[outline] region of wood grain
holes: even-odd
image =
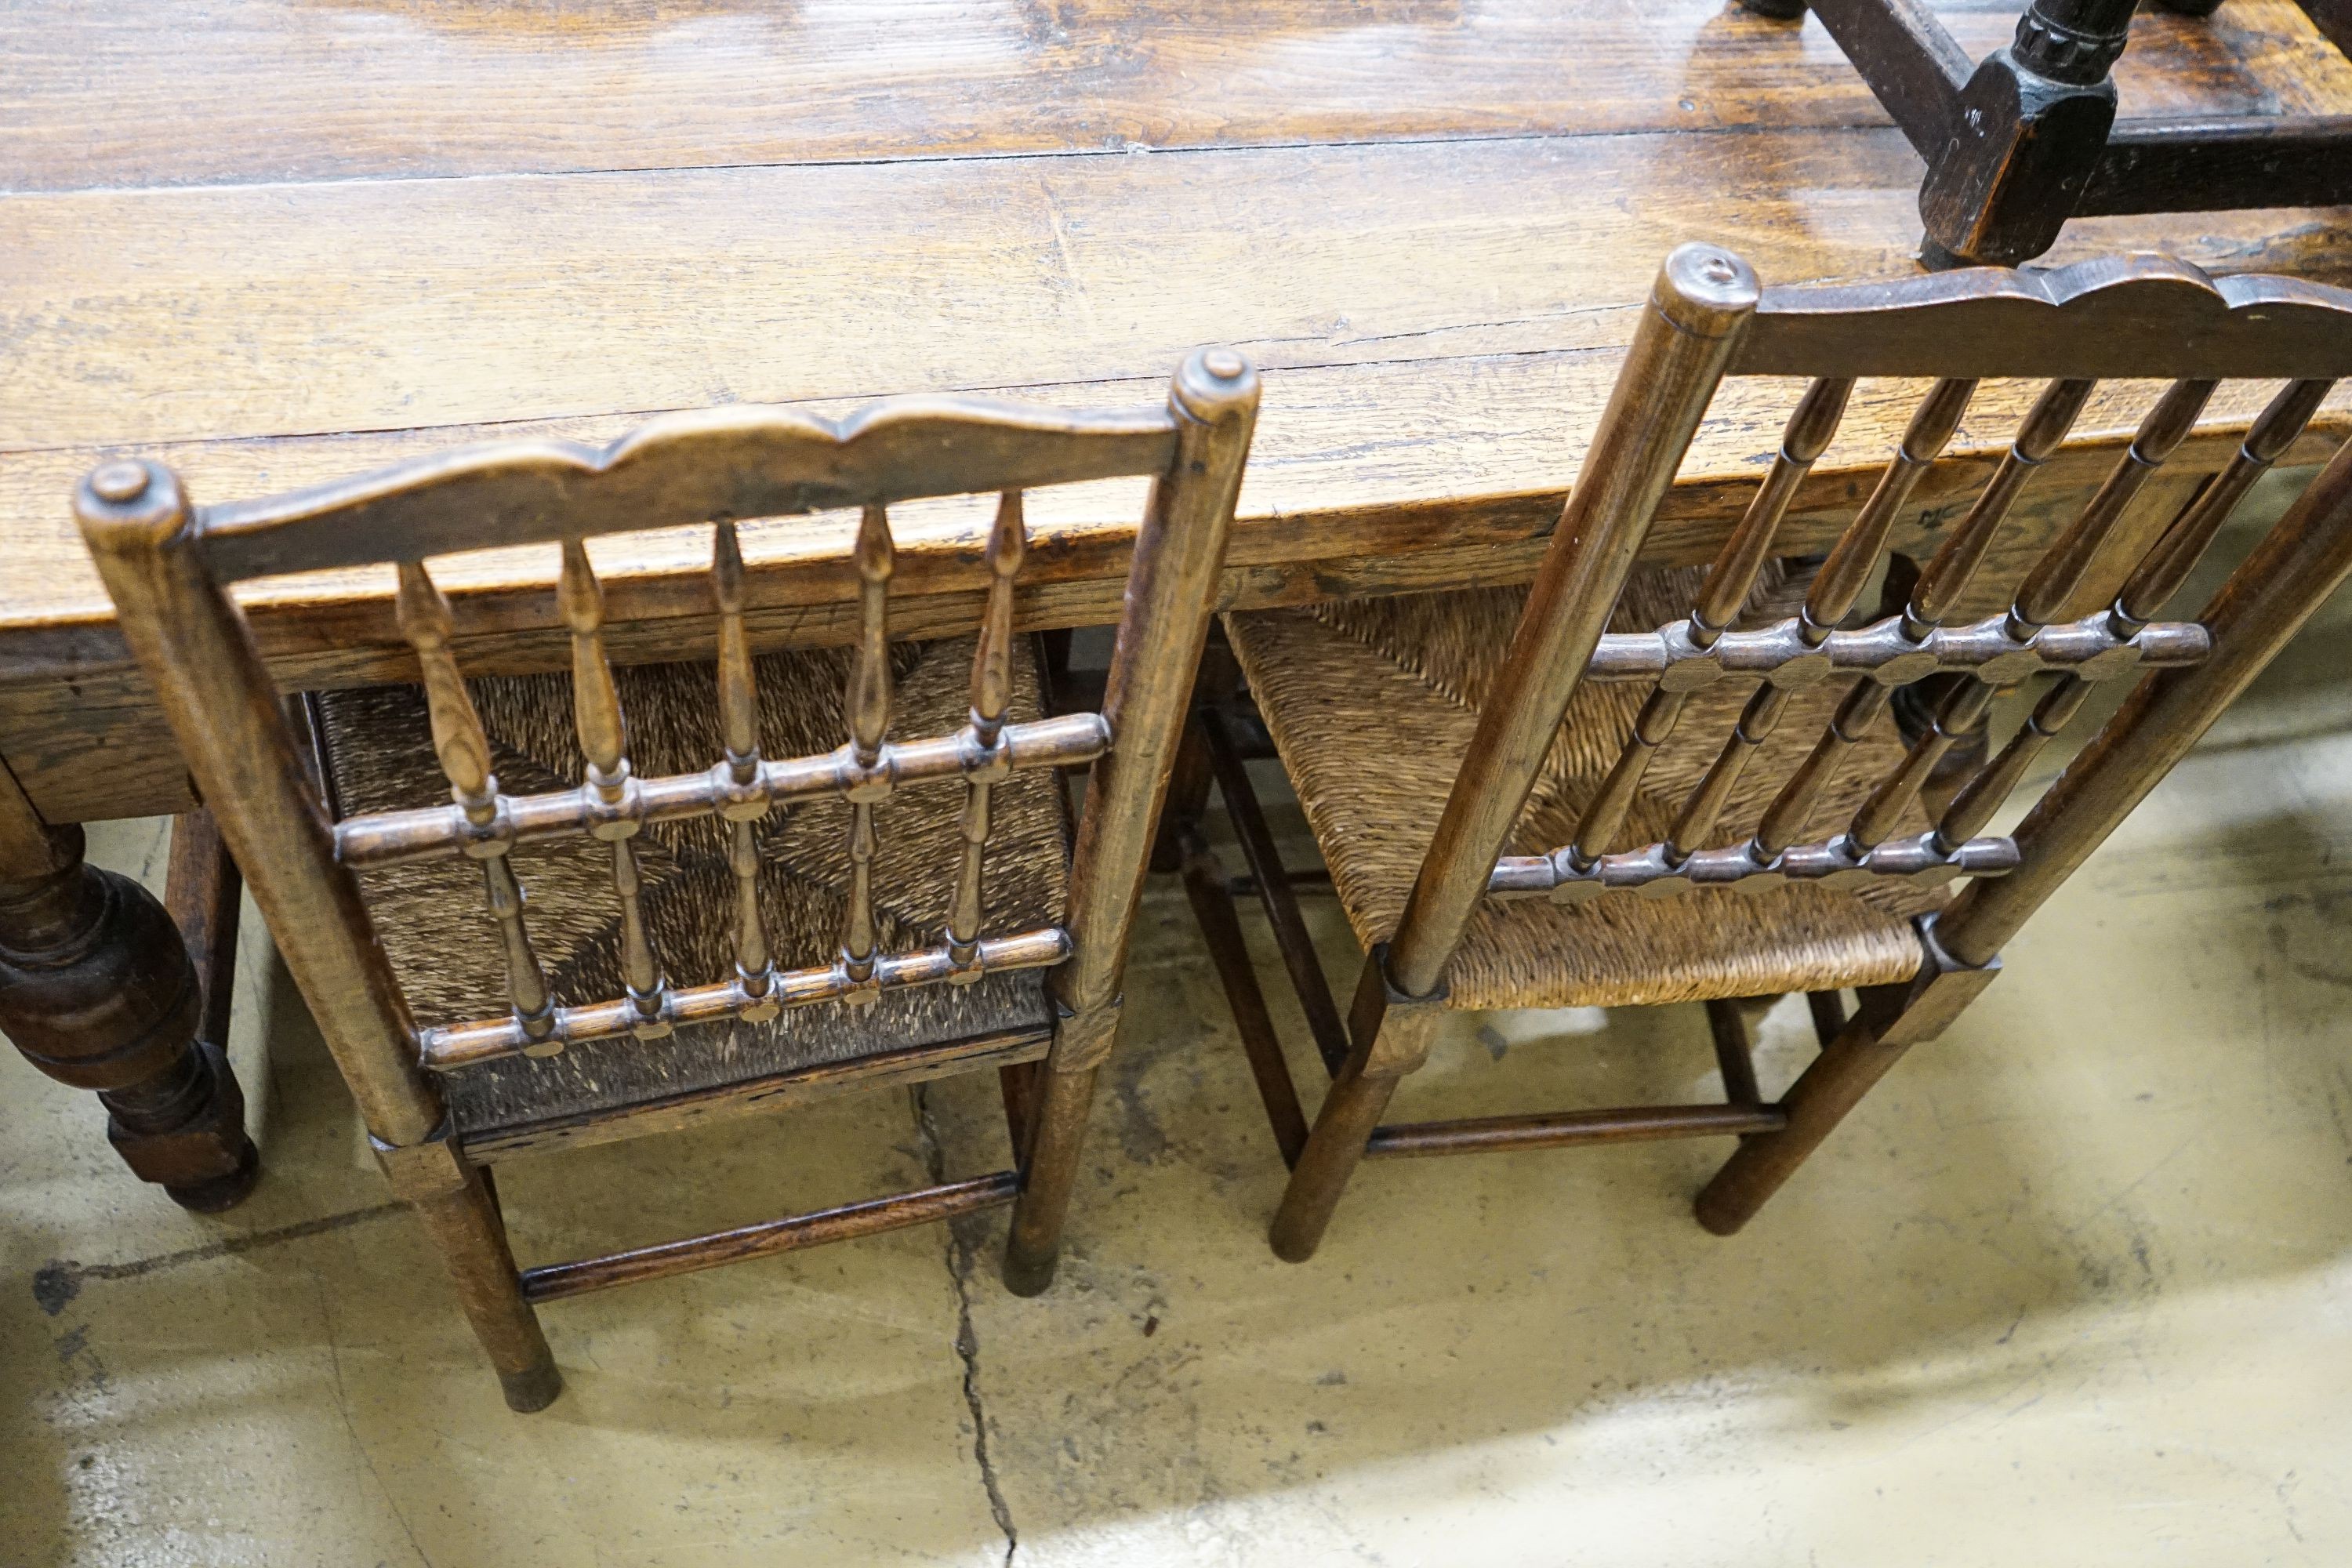
[[[1618,346],[1660,257],[1695,234],[1738,251],[1769,285],[1878,277],[1911,269],[1916,159],[1892,130],[1270,149],[1123,159],[1097,157],[24,196],[0,203],[0,318],[12,320],[11,395],[0,409],[0,450],[425,428],[752,403],[795,403],[1157,376],[1199,343],[1231,342],[1267,371]],[[2343,219],[2267,238],[2281,224],[2244,214],[2198,237],[2166,217],[2074,224],[2054,262],[2157,245],[2213,270],[2348,275]],[[1641,202],[1591,202],[1594,189],[1645,192]],[[9,533],[37,525],[10,509],[0,519]]]
[[[1693,235],[1729,243],[1772,285],[1901,273],[1916,247],[1917,162],[1814,22],[1794,32],[1707,1],[1476,8],[1402,0],[1267,19],[1244,6],[1167,17],[1096,4],[1057,9],[1059,34],[956,6],[883,16],[893,47],[855,48],[828,19],[772,20],[722,5],[393,12],[194,1],[106,14],[30,6],[0,16],[0,178],[25,194],[0,198],[0,313],[11,374],[0,426],[0,750],[44,810],[68,817],[184,808],[190,797],[67,514],[71,484],[103,457],[133,450],[173,464],[200,502],[258,497],[478,440],[521,435],[606,442],[657,412],[737,401],[792,403],[835,416],[871,395],[970,390],[1106,408],[1156,397],[1159,373],[1196,342],[1232,341],[1266,367],[1267,402],[1223,590],[1229,605],[1527,576],[1659,256]],[[2131,111],[2352,109],[2349,73],[2282,0],[2237,0],[2210,24],[2142,16],[2122,73]],[[243,595],[281,680],[331,684],[401,676],[386,572],[257,583]],[[2352,218],[2294,212],[2075,223],[2052,260],[2159,243],[2210,268],[2352,277]],[[1041,493],[1018,618],[1032,627],[1110,620],[1140,491]],[[745,529],[761,647],[838,640],[850,583],[836,519]],[[549,668],[554,551],[448,560],[465,655],[476,668]],[[620,658],[655,658],[704,605],[696,562],[599,553]],[[983,585],[976,527],[907,514],[909,625],[969,624]],[[1739,508],[1781,415],[1733,409],[1723,442],[1703,441],[1668,512],[1699,522]],[[1902,417],[1867,389],[1805,504],[1838,505]],[[2006,36],[2014,6],[1988,0],[1939,12],[1971,50]],[[1105,128],[1165,153],[1068,156]],[[544,177],[513,172],[627,166],[635,147],[647,172]],[[1990,452],[2006,434],[1969,424],[1955,449]],[[2217,403],[2209,436],[2252,410]],[[204,137],[156,131],[201,111]],[[2179,462],[2221,461],[2200,438]],[[1669,531],[1657,549],[1712,548]]]
[[[1444,363],[1469,384],[1446,388],[1412,435],[1360,458],[1348,420],[1347,375],[1303,372],[1335,400],[1307,427],[1298,400],[1286,426],[1282,380],[1269,376],[1268,405],[1223,580],[1222,608],[1261,608],[1339,596],[1525,581],[1532,576],[1583,445],[1558,418],[1614,374],[1614,355],[1552,355]],[[193,800],[176,750],[93,584],[97,606],[1,645],[0,754],[52,821],[184,810]],[[1032,548],[1014,610],[1023,629],[1109,623],[1117,617],[1139,497],[1085,487],[1031,494]],[[415,678],[383,592],[350,574],[335,585],[274,599],[247,595],[248,612],[281,684],[304,689]],[[743,547],[755,564],[746,620],[757,648],[845,645],[856,628],[849,516],[746,526]],[[1797,388],[1786,382],[1733,382],[1703,432],[1694,470],[1714,464],[1723,478],[1687,479],[1663,506],[1643,564],[1696,564],[1710,560],[1752,491]],[[457,606],[459,655],[470,670],[509,673],[563,668],[568,644],[554,610],[552,548],[536,577],[502,556],[453,557],[436,567]],[[2104,387],[2076,425],[2078,442],[2037,470],[1982,569],[1989,581],[2022,569],[2102,480],[2149,393],[2143,385]],[[922,527],[900,524],[897,636],[951,635],[975,623],[986,587],[984,507]],[[1917,384],[1864,384],[1836,443],[1801,491],[1780,547],[1823,551],[1866,492]],[[708,558],[689,543],[676,560],[640,558],[633,576],[609,576],[614,658],[625,662],[707,655],[714,626],[696,579]],[[1924,554],[1965,514],[2035,389],[2004,382],[1981,390],[1949,458],[1925,477],[1892,538],[1893,549]],[[2137,527],[2160,526],[2162,503],[2227,461],[2265,389],[2229,383],[2208,410],[2209,430],[2187,443],[2143,498]],[[2339,390],[2281,464],[2317,463],[2352,433],[2352,395]],[[250,466],[264,448],[232,442],[180,452],[191,472]],[[275,446],[267,461],[349,462],[357,439]],[[2128,519],[2098,580],[2113,592],[2129,540],[2147,542]],[[384,456],[423,447],[418,437],[369,438]],[[1423,499],[1408,502],[1355,501],[1371,485]],[[1453,490],[1486,474],[1496,492]]]
[[[0,164],[12,189],[32,190],[1010,155],[1059,152],[1886,123],[1869,92],[1818,25],[1777,25],[1716,0],[1326,0],[1289,5],[900,1],[884,5],[767,7],[735,0],[664,0],[609,5],[278,0],[144,0],[109,6],[37,3],[0,9]],[[2280,112],[2346,86],[2347,73],[2289,0],[2234,0],[2210,21],[2142,16],[2117,77],[2129,114]],[[1948,0],[1933,9],[1972,58],[2009,42],[2016,0]],[[203,125],[201,136],[155,133],[178,125]]]

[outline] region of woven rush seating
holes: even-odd
[[[443,1080],[458,1131],[478,1136],[593,1117],[602,1127],[633,1110],[689,1102],[711,1090],[827,1068],[953,1041],[988,1041],[1001,1060],[1041,1056],[1052,1034],[1042,970],[989,974],[969,984],[890,989],[863,1006],[833,1000],[787,1009],[766,1023],[736,1018],[685,1025],[657,1042],[622,1037],[576,1041],[559,1056],[485,1061]],[[497,1016],[509,1007],[498,932],[483,904],[478,868],[464,858],[440,858],[367,869],[360,881],[375,929],[422,1026]],[[581,837],[518,846],[511,859],[530,901],[532,937],[559,1005],[581,1005],[624,992],[621,923],[605,847]],[[320,746],[339,816],[442,805],[449,789],[433,749],[423,689],[400,685],[320,693],[315,700]],[[725,822],[702,816],[647,825],[636,838],[646,921],[673,984],[699,984],[732,974],[731,925],[737,895]],[[830,798],[775,811],[759,825],[761,912],[780,969],[823,966],[835,956],[851,881],[848,804]],[[960,784],[909,786],[877,807],[876,915],[884,951],[903,952],[941,940],[954,883],[937,872],[961,855]],[[993,804],[982,929],[999,931],[1054,926],[1063,920],[1068,829],[1055,782],[1043,772],[1016,772],[999,786]],[[502,785],[515,795],[579,788],[584,775],[567,676],[488,677],[469,681]],[[615,670],[635,764],[645,776],[695,772],[723,750],[712,664],[682,662]],[[762,754],[786,756],[824,752],[845,731],[846,649],[771,653],[755,660]],[[892,739],[952,732],[966,716],[975,638],[894,645]],[[1023,641],[1006,718],[1015,724],[1042,716],[1034,645]],[[730,1110],[757,1109],[758,1092],[728,1096]]]
[[[1491,588],[1227,615],[1227,635],[1328,868],[1339,902],[1367,952],[1392,936],[1527,596],[1525,588]],[[1756,996],[1910,979],[1922,953],[1910,917],[1941,906],[1948,886],[1890,878],[1856,890],[1798,883],[1562,904],[1539,900],[1488,900],[1476,912],[1448,971],[1453,1005],[1477,1009],[1639,1005]],[[1540,854],[1567,840],[1624,746],[1647,690],[1638,683],[1584,684],[1579,691],[1506,853]],[[1731,681],[1695,694],[1680,726],[1652,762],[1624,829],[1627,842],[1660,840],[1717,753],[1749,691]],[[1800,692],[1727,805],[1718,837],[1732,843],[1753,832],[1784,777],[1807,752],[1853,683],[1832,679]],[[1685,615],[1701,570],[1645,571],[1629,583],[1610,630],[1652,631]],[[1890,717],[1881,713],[1818,812],[1822,822],[1849,816],[1905,748]],[[1797,613],[1811,577],[1776,562],[1765,574],[1739,625],[1757,626]],[[1898,831],[1916,834],[1929,819],[1914,803]]]

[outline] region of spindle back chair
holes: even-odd
[[[1029,1294],[1049,1282],[1096,1070],[1112,1047],[1135,903],[1214,592],[1258,399],[1255,371],[1231,350],[1188,358],[1163,408],[1081,414],[962,398],[904,398],[874,405],[837,424],[785,409],[739,406],[661,417],[604,449],[547,440],[479,446],[258,502],[195,507],[160,463],[111,462],[84,480],[76,509],[133,652],[157,689],[194,775],[317,1018],[396,1194],[413,1205],[438,1246],[514,1409],[542,1408],[562,1386],[534,1302],[1013,1202],[1007,1283]],[[803,1006],[872,1005],[885,993],[1050,966],[1051,1043],[1037,1068],[1008,1076],[1005,1097],[1017,1170],[608,1257],[518,1271],[494,1194],[452,1110],[446,1075],[620,1038],[651,1053],[681,1049],[682,1029],[720,1019],[791,1028]],[[448,805],[331,818],[229,584],[283,573],[395,563],[398,626],[416,657]],[[1118,476],[1152,478],[1100,711],[1009,721],[1025,489]],[[457,621],[428,567],[430,558],[496,546],[560,545],[557,609],[571,639],[572,704],[585,776],[580,787],[507,794],[457,652]],[[639,774],[605,638],[604,596],[584,541],[620,531],[710,528],[719,754],[702,771]],[[736,521],[855,508],[857,625],[842,704],[845,742],[824,755],[762,756],[744,561]],[[891,739],[890,506],[923,497],[999,495],[984,551],[989,574],[965,721],[954,733]],[[510,999],[504,1016],[418,1022],[373,926],[356,871],[434,858],[478,864]],[[531,918],[510,858],[517,847],[569,835],[608,846],[623,994],[561,1001],[534,949]],[[982,928],[993,794],[1023,775],[1091,763],[1059,921],[1013,932]],[[836,957],[813,968],[775,963],[759,895],[761,819],[814,802],[846,803],[849,888]],[[649,826],[692,817],[723,822],[734,879],[731,973],[670,974],[646,913],[639,844]],[[897,793],[961,784],[961,847],[940,940],[910,952],[884,952],[876,913],[877,810]],[[1038,1054],[969,1049],[960,1066],[1027,1063]]]
[[[2125,257],[2037,274],[1987,268],[1867,285],[1763,289],[1737,256],[1693,244],[1667,258],[1517,625],[1486,669],[1455,646],[1477,640],[1463,598],[1229,616],[1231,640],[1369,957],[1346,1022],[1324,984],[1224,713],[1206,710],[1194,742],[1204,744],[1333,1083],[1309,1130],[1233,921],[1232,901],[1196,834],[1187,876],[1291,1174],[1272,1234],[1281,1257],[1311,1256],[1359,1159],[1721,1133],[1743,1142],[1697,1202],[1710,1230],[1738,1229],[1908,1045],[1935,1037],[1994,975],[2002,944],[2153,786],[2352,567],[2352,453],[2340,452],[2196,620],[2158,618],[2255,480],[2294,444],[2352,357],[2352,293],[2274,277],[2215,279],[2167,258]],[[1423,1063],[1441,1008],[1706,1000],[1728,1102],[1381,1125],[1399,1079]],[[1810,377],[1751,501],[1701,577],[1633,570],[1657,507],[1725,376]],[[2101,379],[2168,380],[2095,497],[2011,582],[1982,571],[2027,479],[2061,444]],[[1933,378],[1867,499],[1819,564],[1774,559],[1774,534],[1864,377]],[[1984,379],[2046,381],[1983,489],[1914,573],[1891,573],[1875,614],[1864,603],[1897,521]],[[2113,562],[2139,534],[2129,504],[2192,428],[2222,378],[2284,379],[2225,468],[2197,489],[2135,563]],[[1824,1049],[1779,1101],[1759,1092],[1738,997],[1807,991]],[[1416,751],[1408,705],[1370,689],[1420,667],[1465,715],[1427,805],[1370,798]],[[2008,837],[1988,828],[2095,683],[2145,671],[2137,691]],[[2022,727],[1954,791],[1927,787],[2006,686],[2049,682]],[[1932,691],[1928,719],[1906,737],[1887,718],[1896,691]],[[1347,751],[1350,715],[1379,710],[1382,760]]]

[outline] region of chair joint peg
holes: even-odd
[[[1055,1023],[1053,1046],[1046,1064],[1051,1072],[1070,1073],[1097,1069],[1108,1058],[1118,1037],[1124,1003],[1123,994],[1084,1011],[1074,1010],[1056,994],[1054,998]]]
[[[1376,943],[1363,969],[1349,1016],[1349,1032],[1363,1077],[1398,1078],[1419,1068],[1426,1059],[1435,1030],[1451,992],[1444,979],[1428,995],[1415,996],[1398,988],[1390,972],[1390,944]]]
[[[453,1121],[446,1116],[424,1139],[410,1144],[393,1144],[370,1132],[368,1142],[395,1196],[408,1203],[423,1202],[460,1190],[467,1184],[471,1168],[456,1136]]]

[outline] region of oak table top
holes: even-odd
[[[610,439],[655,412],[726,402],[806,403],[832,414],[893,392],[973,390],[1082,405],[1154,401],[1188,348],[1229,342],[1265,368],[1265,408],[1224,590],[1239,605],[1528,576],[1660,258],[1681,239],[1728,244],[1770,284],[1883,276],[1916,266],[1919,163],[1817,23],[1779,25],[1711,0],[1339,0],[1320,5],[922,0],[851,8],[675,0],[639,5],[131,0],[105,8],[35,2],[0,16],[0,758],[53,822],[181,809],[188,786],[71,523],[70,485],[103,456],[137,453],[173,464],[200,502],[258,495],[457,444],[520,434]],[[2143,15],[2116,76],[2126,114],[2352,112],[2352,71],[2288,0],[2233,0],[2210,20]],[[2352,212],[2273,211],[2076,221],[2047,262],[2157,247],[2208,268],[2352,279]],[[266,651],[289,684],[331,684],[404,675],[386,570],[258,584],[249,601]],[[1041,504],[1024,621],[1042,626],[1110,619],[1139,491],[1089,486]],[[772,646],[846,637],[848,523],[820,517],[746,527],[756,635]],[[445,567],[470,668],[560,665],[552,550],[459,558]],[[1651,545],[1654,559],[1698,559],[1759,469],[1785,405],[1759,394],[1696,450]],[[622,653],[700,653],[710,618],[696,561],[621,542],[598,551]],[[984,512],[909,516],[899,626],[912,633],[972,624]],[[1868,389],[1802,503],[1830,519],[1867,479],[1907,404],[1889,386]],[[2027,390],[1990,388],[1906,527],[1929,532],[2007,436]],[[2023,510],[2054,514],[2089,487],[2134,414],[2114,397],[2096,405]],[[2218,399],[2178,481],[2216,464],[2261,397]],[[2014,2],[1936,7],[1971,55],[2006,42]],[[2312,452],[2352,428],[2341,394],[2305,438]]]

